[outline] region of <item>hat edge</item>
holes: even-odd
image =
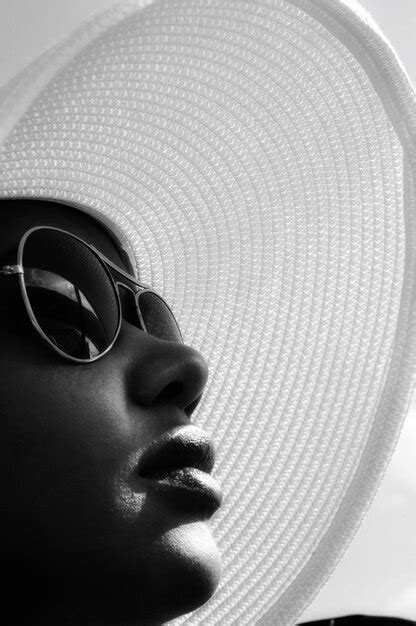
[[[68,35],[47,49],[0,87],[0,150],[9,134],[24,115],[31,105],[59,72],[63,68],[84,49],[108,29],[125,18],[132,12],[142,8],[153,0],[130,0],[117,4],[104,11],[97,11]]]

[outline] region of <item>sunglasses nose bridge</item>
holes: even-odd
[[[114,281],[116,289],[120,302],[120,309],[122,317],[128,322],[136,326],[142,330],[145,330],[145,328],[139,305],[138,298],[140,291],[136,291],[130,286],[120,281]]]

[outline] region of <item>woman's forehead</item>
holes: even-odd
[[[115,241],[101,224],[95,218],[79,209],[59,203],[50,201],[26,199],[14,199],[10,200],[0,200],[0,259],[15,251],[21,237],[29,229],[36,226],[51,226],[61,228],[70,232],[96,247],[104,255],[115,263],[124,267],[123,257]]]

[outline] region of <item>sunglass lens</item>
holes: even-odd
[[[83,243],[74,237],[58,230],[43,228],[31,232],[25,242],[22,257],[26,293],[35,321],[49,341],[67,355],[82,360],[91,360],[103,353],[113,341],[118,328],[120,311],[116,294],[112,282],[106,269],[98,257]]]
[[[164,300],[155,293],[150,291],[145,291],[140,294],[138,303],[140,308],[140,311],[148,333],[158,338],[179,343],[183,342],[181,334],[177,323],[172,312]]]

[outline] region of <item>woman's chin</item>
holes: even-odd
[[[153,563],[159,561],[160,580],[158,586],[160,591],[156,595],[163,613],[160,617],[165,620],[190,612],[200,607],[212,597],[220,581],[222,568],[220,552],[212,534],[208,523],[199,521],[181,525],[166,532],[158,545]]]
[[[134,551],[132,551],[129,566],[121,568],[117,590],[108,589],[106,612],[107,617],[110,613],[119,619],[109,623],[128,624],[135,622],[146,624],[161,624],[193,611],[205,604],[214,594],[220,581],[222,568],[220,552],[211,532],[208,521],[193,521],[172,527],[155,537],[148,546],[146,559],[137,561],[137,568],[134,562]],[[99,605],[104,606],[102,595]]]
[[[21,607],[21,618],[27,609],[30,613],[31,623],[56,624],[99,625],[161,624],[199,608],[213,596],[221,577],[221,556],[207,521],[193,521],[172,527],[155,537],[139,555],[135,552],[134,543],[118,540],[126,548],[121,559],[111,550],[100,562],[89,559],[76,559],[54,564],[35,573],[35,563],[33,569],[27,568],[27,594],[31,597],[27,607]]]

